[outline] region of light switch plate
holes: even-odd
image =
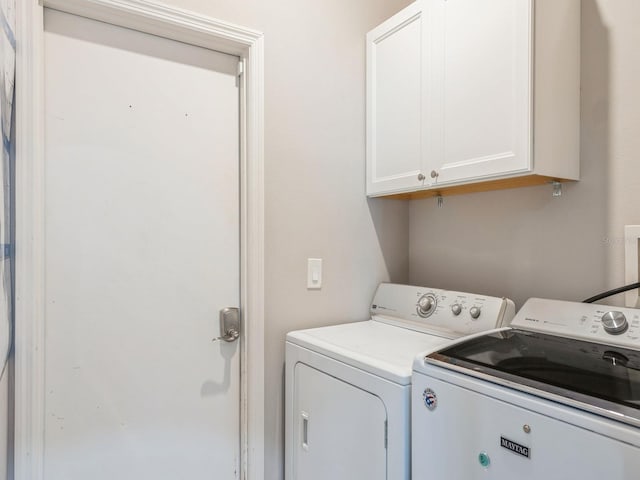
[[[308,258],[307,279],[307,289],[320,289],[322,286],[322,259],[318,258]]]
[[[640,268],[638,252],[640,248],[640,225],[625,225],[625,284],[629,284],[638,282]],[[638,288],[625,293],[625,306],[630,307],[636,307],[638,303]]]

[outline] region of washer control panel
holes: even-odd
[[[371,305],[372,318],[423,331],[438,331],[454,336],[479,332],[508,325],[515,314],[515,307],[512,301],[504,298],[486,296],[477,294],[422,287],[384,283],[379,286]]]
[[[518,313],[513,322],[514,327],[554,334],[583,340],[635,348],[640,348],[640,309],[619,307],[595,304],[532,298],[526,302]]]

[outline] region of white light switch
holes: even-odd
[[[322,259],[316,258],[308,258],[307,281],[307,289],[320,289],[322,286]]]
[[[639,253],[640,249],[640,225],[625,225],[625,284],[635,283],[639,281],[640,269]],[[639,289],[635,289],[625,293],[625,306],[638,308],[640,305]]]

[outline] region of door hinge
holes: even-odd
[[[244,61],[245,60],[241,59],[238,61],[237,70],[237,76],[240,77],[244,72]]]
[[[388,420],[385,420],[384,423],[384,448],[387,449],[388,447]]]

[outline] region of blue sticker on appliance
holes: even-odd
[[[437,406],[437,397],[435,393],[432,389],[428,388],[424,390],[423,394],[423,398],[425,406],[431,411],[433,411]]]

